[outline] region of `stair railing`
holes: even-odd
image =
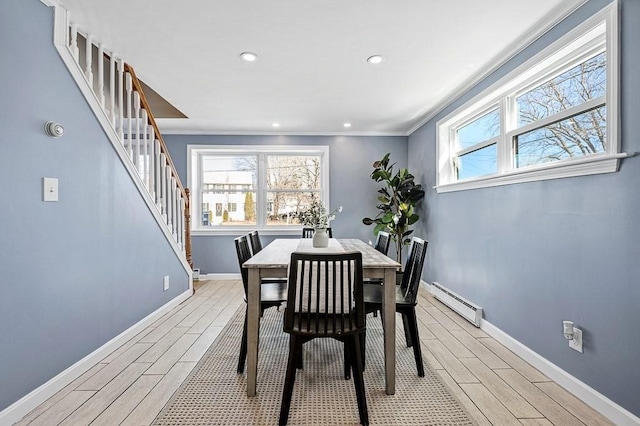
[[[95,43],[92,35],[81,33],[75,23],[67,23],[68,30],[67,37],[69,51],[80,68],[108,119],[143,185],[151,197],[171,235],[185,256],[188,263],[192,268],[190,224],[190,191],[183,186],[143,91],[142,86],[132,66],[126,63],[115,54],[106,50],[101,43]]]

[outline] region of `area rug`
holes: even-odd
[[[268,309],[261,321],[257,389],[257,396],[249,398],[246,394],[246,374],[240,375],[236,372],[244,315],[244,305],[236,313],[202,359],[155,420],[153,425],[277,425],[288,352],[288,335],[282,332],[282,310]],[[424,378],[418,377],[412,349],[405,346],[401,320],[397,332],[396,395],[385,395],[383,340],[381,320],[370,315],[367,320],[366,365],[364,377],[370,421],[370,425],[474,425],[465,410],[426,363]],[[359,419],[353,381],[343,379],[343,345],[332,339],[315,339],[304,346],[304,369],[297,372],[288,425],[359,425]]]

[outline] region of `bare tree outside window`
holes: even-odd
[[[519,127],[559,114],[562,118],[550,124],[517,136],[514,142],[516,166],[521,167],[592,154],[605,152],[606,134],[606,109],[604,98],[606,91],[606,59],[605,52],[591,58],[517,98],[518,118]],[[567,117],[562,112],[600,98],[602,102],[585,111],[581,109],[577,114]]]
[[[267,159],[267,196],[269,203],[268,224],[298,224],[297,213],[308,206],[312,199],[319,197],[321,185],[321,168],[320,157],[316,156],[270,155]]]

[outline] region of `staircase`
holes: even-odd
[[[178,175],[133,67],[104,46],[87,31],[71,20],[66,10],[55,0],[41,0],[46,4],[55,8],[54,44],[95,114],[168,240],[189,271],[193,268],[191,254],[189,189],[184,187]]]

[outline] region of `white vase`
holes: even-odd
[[[323,248],[328,247],[329,238],[328,237],[327,229],[325,228],[315,228],[315,230],[312,243],[313,243],[313,247],[319,248]]]

